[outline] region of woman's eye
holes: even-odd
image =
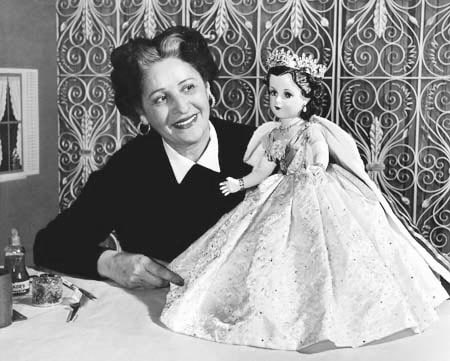
[[[166,95],[163,95],[159,96],[155,98],[154,99],[154,103],[157,104],[158,104],[166,102],[167,98]]]
[[[292,96],[292,94],[288,92],[284,92],[286,93],[284,94],[286,98],[291,98]]]
[[[188,92],[195,88],[195,85],[193,84],[186,84],[183,88],[184,91],[187,92]]]
[[[277,94],[275,90],[270,90],[269,93],[270,96],[276,96]]]

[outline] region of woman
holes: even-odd
[[[200,32],[181,26],[168,29],[153,39],[134,39],[114,50],[111,57],[113,69],[111,76],[116,105],[122,114],[139,123],[141,128],[152,128],[147,134],[135,138],[114,154],[101,170],[93,173],[76,201],[37,234],[34,247],[34,257],[36,265],[67,273],[71,273],[91,278],[107,277],[126,287],[161,287],[171,282],[182,284],[182,278],[166,268],[165,264],[180,253],[242,199],[242,194],[229,199],[221,194],[217,184],[227,175],[242,176],[251,169],[241,161],[253,129],[210,117],[211,82],[219,71]],[[120,240],[122,251],[106,250],[99,245],[114,230]]]

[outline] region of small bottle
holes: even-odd
[[[21,244],[19,235],[17,229],[13,228],[11,231],[10,244],[5,247],[5,269],[11,273],[12,281],[12,290],[13,296],[26,295],[30,290],[30,278],[25,266],[25,248]]]

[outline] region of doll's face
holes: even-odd
[[[310,99],[303,96],[300,89],[293,80],[291,74],[285,74],[278,76],[271,74],[269,78],[269,89],[270,107],[273,113],[280,119],[298,117],[304,106],[308,103]]]

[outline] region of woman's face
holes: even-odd
[[[182,153],[194,147],[207,144],[209,137],[209,118],[210,110],[207,93],[207,86],[198,72],[189,64],[177,58],[166,58],[143,70],[143,83],[141,116],[145,116],[149,123],[163,138],[166,142],[179,152]]]
[[[275,116],[281,119],[298,117],[303,108],[309,101],[309,99],[303,96],[300,89],[293,80],[291,75],[289,73],[278,76],[271,74],[269,78],[269,89],[270,107]]]

